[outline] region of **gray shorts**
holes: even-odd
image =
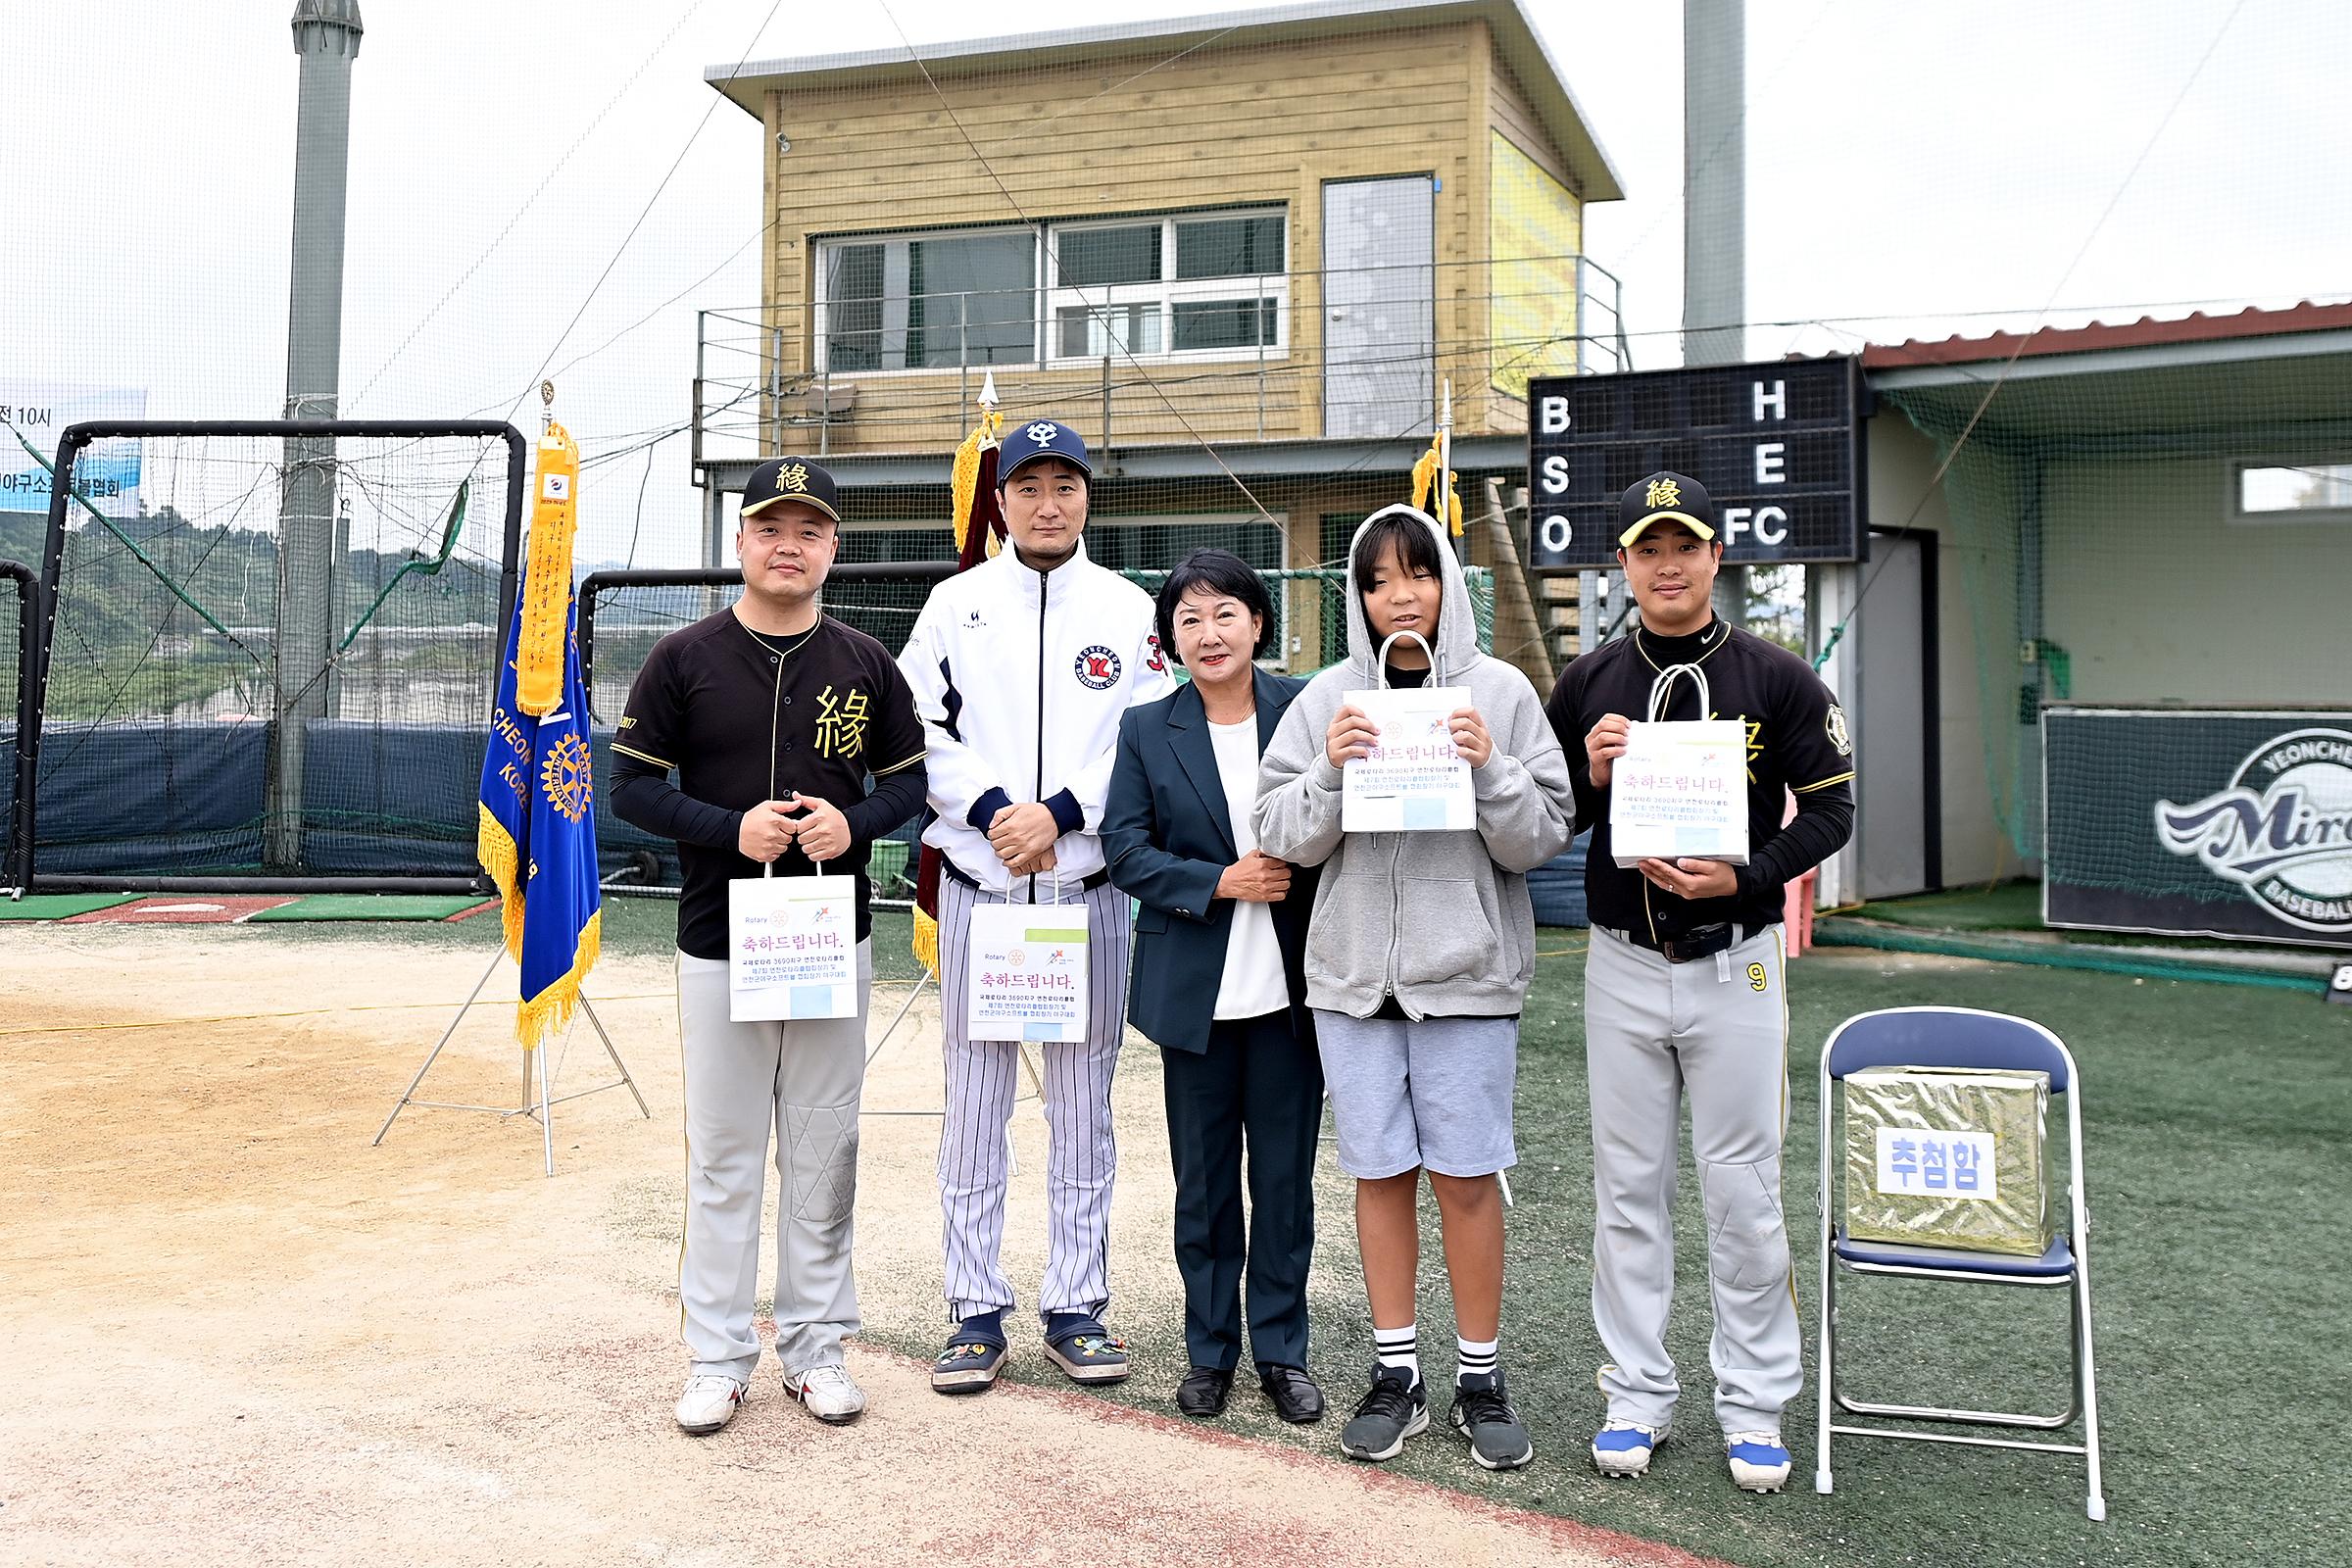
[[[1510,1017],[1445,1017],[1420,1020],[1364,1019],[1316,1008],[1318,1044],[1338,1137],[1340,1167],[1357,1179],[1378,1180],[1422,1167],[1446,1176],[1475,1177],[1503,1170],[1516,1163],[1512,1117],[1519,1019]]]

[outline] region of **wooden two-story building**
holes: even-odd
[[[1316,565],[1370,508],[1402,498],[1410,464],[1427,446],[1447,382],[1466,503],[1486,472],[1523,482],[1526,378],[1624,363],[1614,280],[1583,257],[1584,206],[1622,196],[1616,175],[1518,0],[1339,0],[1191,19],[713,68],[709,79],[765,130],[762,299],[744,310],[704,312],[696,400],[696,472],[710,497],[711,562],[723,560],[728,494],[757,458],[784,450],[823,455],[843,482],[857,540],[847,558],[941,553],[949,460],[990,376],[1010,419],[1067,419],[1102,453],[1092,548],[1110,564],[1155,566],[1210,537],[1270,567]]]

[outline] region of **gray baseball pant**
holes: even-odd
[[[1130,900],[1107,882],[1092,890],[1063,889],[1063,902],[1088,908],[1090,1018],[1086,1040],[1039,1045],[1049,1140],[1046,1181],[1050,1227],[1048,1260],[1038,1297],[1039,1312],[1102,1312],[1108,1303],[1107,1232],[1117,1157],[1109,1096],[1124,1031],[1126,985],[1132,939]],[[984,896],[956,877],[942,876],[940,888],[940,985],[947,1097],[937,1173],[944,1219],[945,1296],[954,1321],[1013,1305],[1016,1296],[1001,1261],[1008,1179],[1006,1135],[1022,1072],[1014,1042],[971,1040],[965,1033],[970,912]],[[1050,881],[1036,878],[1036,903],[1051,900]],[[1026,881],[1016,884],[1015,903],[1025,902]]]
[[[732,1023],[726,961],[678,955],[677,988],[685,1107],[686,1217],[680,1263],[681,1331],[696,1374],[714,1373],[748,1383],[760,1357],[754,1320],[766,1158],[772,1130],[779,1193],[774,1303],[776,1358],[787,1371],[843,1362],[842,1341],[860,1327],[852,1258],[853,1219],[871,963],[870,942],[859,942],[856,1015],[846,1019]]]
[[[1725,1432],[1778,1431],[1781,1411],[1802,1387],[1801,1341],[1781,1194],[1781,1153],[1788,1121],[1786,961],[1777,925],[1715,956],[1676,964],[1602,928],[1593,929],[1586,970],[1585,1009],[1596,1207],[1592,1299],[1595,1327],[1613,1365],[1601,1370],[1609,1416],[1663,1428],[1680,1390],[1664,1342],[1673,1290],[1673,1229],[1681,1101],[1690,1099],[1694,1157],[1704,1196],[1714,1328],[1710,1348],[1717,1418]]]

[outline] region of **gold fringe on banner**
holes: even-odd
[[[539,444],[537,472],[523,581],[517,608],[523,621],[518,645],[516,704],[523,712],[540,718],[561,709],[564,695],[579,450],[561,423],[551,421]]]
[[[939,928],[936,918],[917,906],[913,911],[911,945],[912,954],[936,979],[939,972]]]
[[[1431,512],[1431,515],[1441,515],[1454,537],[1460,537],[1464,531],[1462,505],[1456,489],[1458,473],[1448,467],[1446,476],[1446,506],[1442,514],[1425,506],[1441,460],[1437,442],[1433,440],[1432,446],[1415,464],[1412,470],[1412,505],[1417,509]]]
[[[987,411],[954,454],[951,478],[953,530],[957,553],[962,551],[971,522],[982,451],[997,443],[1002,428],[1003,415]]]
[[[524,913],[524,887],[520,875],[519,852],[515,842],[489,808],[478,803],[476,858],[499,891],[504,938],[509,955],[519,964],[521,958]]]
[[[516,1021],[516,1039],[526,1050],[537,1046],[551,1030],[568,1024],[578,1004],[584,979],[599,957],[601,950],[601,909],[581,929],[570,968],[537,996],[520,1002]]]

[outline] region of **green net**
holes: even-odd
[[[509,445],[496,436],[345,435],[322,439],[219,433],[108,439],[80,449],[63,482],[72,485],[54,610],[36,784],[35,873],[45,876],[332,875],[468,875],[472,870],[476,781],[498,651],[509,527]],[[0,514],[0,557],[40,560],[46,514]]]
[[[2231,353],[2104,357],[2068,367],[2049,358],[1952,367],[1935,376],[1882,377],[1882,416],[1915,426],[1919,487],[1940,465],[1943,480],[1921,523],[1940,530],[1942,559],[1961,580],[1945,597],[1944,649],[1968,651],[1975,711],[1955,711],[1947,683],[1945,721],[1982,752],[1983,812],[2010,853],[2012,873],[2057,851],[2074,858],[2063,870],[2100,884],[2148,887],[2197,868],[2146,851],[2148,804],[2169,789],[2220,789],[2247,752],[2243,736],[2207,725],[2169,726],[2166,778],[2148,750],[2051,783],[2044,811],[2044,717],[2053,710],[2352,708],[2352,621],[2341,606],[2342,520],[2352,510],[2352,355]],[[2049,825],[2066,813],[2072,841],[2054,844]]]

